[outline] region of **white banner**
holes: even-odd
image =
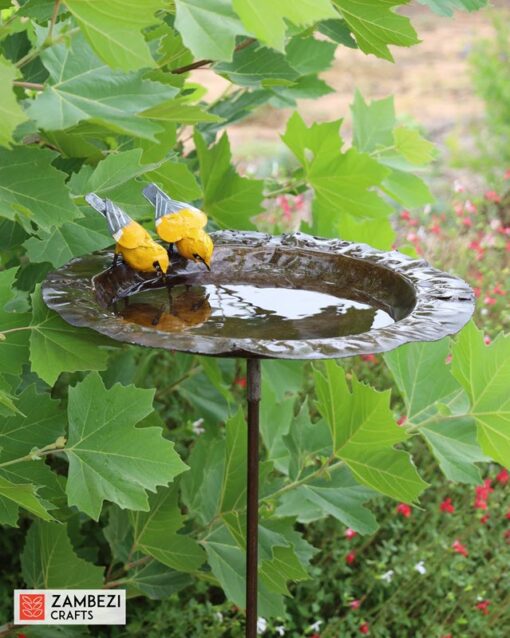
[[[14,624],[21,624],[86,625],[126,625],[126,590],[114,590],[110,591],[102,589],[92,590],[85,589],[53,590],[32,590],[14,590]]]

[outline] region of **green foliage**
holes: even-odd
[[[333,90],[320,77],[344,45],[391,61],[391,46],[411,46],[418,41],[409,19],[398,12],[400,0],[281,0],[190,0],[98,3],[91,0],[0,3],[0,81],[4,90],[0,116],[0,520],[24,548],[16,584],[38,587],[126,587],[130,595],[160,600],[182,595],[192,582],[208,594],[221,588],[231,603],[244,607],[246,432],[242,375],[233,361],[221,362],[119,346],[89,331],[69,326],[44,306],[39,286],[48,271],[78,256],[113,245],[101,217],[85,207],[83,197],[90,189],[109,197],[145,224],[153,215],[140,190],[153,180],[179,199],[192,201],[206,211],[214,228],[260,228],[258,215],[282,194],[304,195],[313,202],[311,223],[302,226],[324,236],[368,241],[387,250],[395,237],[390,221],[395,206],[417,207],[433,199],[420,175],[435,156],[431,145],[415,130],[398,122],[391,98],[368,103],[357,93],[352,104],[353,140],[347,147],[339,131],[343,120],[307,125],[297,111],[289,118],[283,140],[296,159],[285,179],[248,176],[236,167],[226,127],[249,116],[257,108],[294,107],[300,99],[314,99]],[[402,430],[395,423],[389,390],[378,392],[333,362],[312,371],[296,362],[265,362],[261,452],[260,614],[282,618],[295,585],[309,579],[315,550],[303,536],[301,525],[332,518],[366,535],[378,529],[372,503],[380,494],[415,503],[426,484],[414,466],[415,439],[422,435],[448,479],[477,482],[478,464],[491,457],[508,464],[507,401],[504,395],[506,337],[486,351],[472,326],[455,342],[453,375],[443,361],[450,344],[409,346],[386,358],[406,406],[408,421]],[[228,82],[227,91],[212,103],[188,71],[205,67]],[[434,10],[473,9],[483,2],[427,2]],[[139,635],[149,635],[142,620]]]

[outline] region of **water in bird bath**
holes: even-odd
[[[341,296],[307,290],[228,284],[222,285],[210,284],[188,288],[181,286],[173,287],[171,306],[167,290],[163,288],[146,290],[130,297],[125,303],[119,302],[117,312],[125,321],[165,332],[187,331],[197,335],[236,338],[275,339],[312,339],[328,338],[359,334],[374,328],[380,328],[395,322],[390,314],[367,299],[355,299],[347,291]]]

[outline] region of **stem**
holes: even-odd
[[[34,326],[25,326],[23,327],[13,328],[6,330],[0,331],[0,338],[1,340],[1,335],[3,335],[20,331],[26,330],[30,330],[34,328]]]
[[[36,83],[21,81],[13,81],[13,85],[25,88],[30,89],[41,91],[45,89],[44,84]]]
[[[44,50],[50,46],[57,44],[74,35],[80,31],[79,26],[62,34],[50,42],[46,39],[39,47],[29,52],[16,63],[16,67],[20,68],[24,66],[40,55]]]
[[[33,461],[37,459],[48,455],[52,453],[64,451],[64,446],[61,441],[57,440],[57,441],[44,447],[37,450],[26,455],[0,464],[0,468],[2,468],[18,463],[26,461]]]
[[[57,19],[60,7],[60,4],[61,0],[55,0],[55,2],[51,19],[46,40],[46,41],[51,42],[53,30]]]
[[[210,59],[202,59],[181,67],[176,68],[171,71],[172,74],[182,74],[206,66],[210,65],[214,63],[214,61]],[[246,38],[234,49],[234,53],[252,45],[257,40],[253,38]]]
[[[288,484],[276,491],[262,498],[261,501],[265,501],[279,496],[282,494],[310,481],[312,478],[317,478],[327,471],[325,470],[333,471],[343,465],[344,461],[339,461],[335,463],[331,464],[331,461],[336,457],[331,456],[326,463],[322,465],[319,469],[303,478]]]

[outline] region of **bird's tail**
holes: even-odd
[[[189,204],[175,200],[170,197],[153,182],[144,188],[143,193],[145,197],[155,208],[155,219],[157,220],[169,214],[178,212],[183,209],[193,209],[194,207]]]
[[[106,218],[109,230],[113,237],[118,240],[120,232],[125,227],[131,223],[132,219],[119,207],[110,200],[108,199],[103,200],[94,193],[90,193],[85,196],[87,203]]]

